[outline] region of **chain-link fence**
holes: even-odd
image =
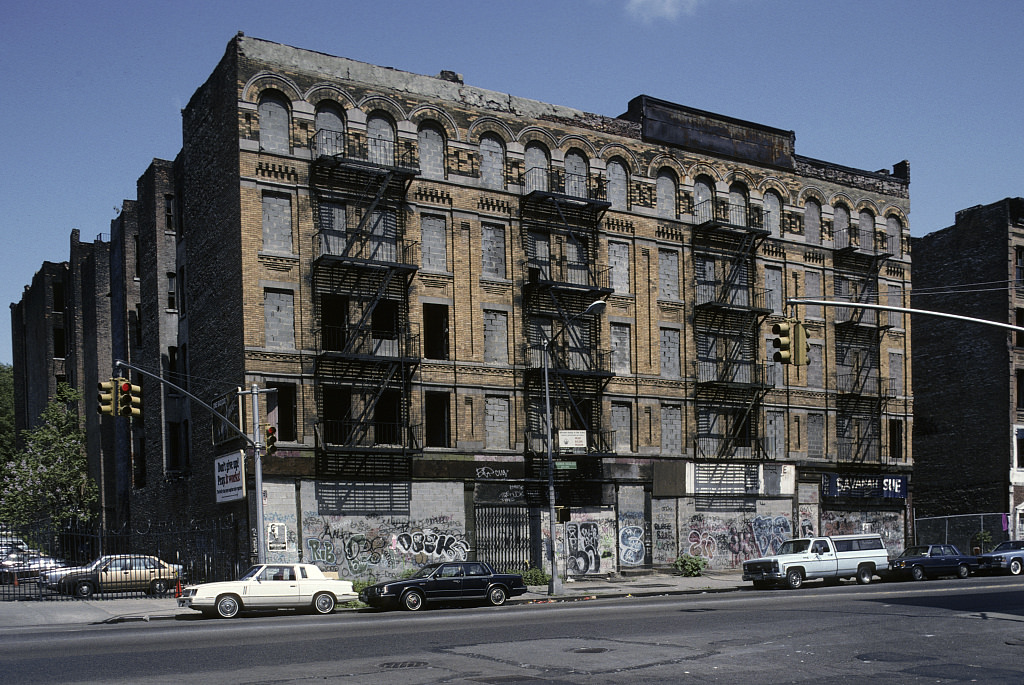
[[[1005,513],[980,513],[972,514],[919,518],[915,518],[915,544],[954,544],[963,554],[985,553],[1001,542],[1010,539],[1009,523],[1011,518]]]

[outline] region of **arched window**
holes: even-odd
[[[833,213],[834,237],[836,246],[842,248],[851,246],[850,229],[850,213],[847,207],[841,204],[837,204],[834,208]]]
[[[340,108],[332,102],[326,102],[318,106],[315,116],[315,128],[316,132],[315,147],[315,152],[320,155],[336,156],[344,154],[344,116]]]
[[[571,196],[584,198],[588,197],[588,190],[587,186],[588,174],[588,163],[585,157],[577,151],[571,151],[566,154],[564,161],[565,173],[565,194]]]
[[[548,191],[548,157],[546,149],[541,144],[531,144],[525,148],[525,161],[526,171],[525,188],[526,192],[538,191]]]
[[[873,213],[868,210],[860,210],[858,217],[858,223],[860,248],[864,250],[875,250],[875,218]]]
[[[659,171],[656,181],[656,191],[657,211],[658,217],[673,219],[677,219],[677,180],[675,175],[670,169],[663,169]]]
[[[419,154],[419,163],[422,176],[426,178],[441,179],[445,178],[445,138],[439,127],[432,123],[426,123],[420,127],[418,134]]]
[[[899,217],[893,215],[889,215],[886,220],[886,238],[887,242],[886,251],[887,252],[898,257],[902,255],[901,245],[903,224]]]
[[[764,228],[767,229],[772,237],[781,237],[781,198],[775,191],[767,191],[764,195],[763,201],[764,217]]]
[[[805,241],[809,244],[819,244],[821,241],[821,205],[813,199],[806,200],[804,211],[804,229]]]
[[[695,220],[698,224],[713,220],[715,218],[714,205],[714,197],[713,182],[705,177],[700,177],[695,180],[694,185],[694,214]]]
[[[367,120],[368,161],[376,164],[394,166],[395,134],[394,129],[390,120],[382,115],[371,115]]]
[[[608,162],[606,171],[607,177],[607,198],[610,203],[612,208],[618,210],[624,210],[628,209],[628,177],[625,166],[621,162],[616,160]]]
[[[480,175],[481,183],[484,187],[502,189],[504,188],[505,149],[503,143],[494,134],[486,134],[481,137],[480,144]]]
[[[729,223],[738,226],[747,226],[748,206],[746,186],[740,183],[734,183],[730,186],[729,193]]]
[[[287,101],[281,94],[271,91],[262,95],[258,107],[259,129],[259,140],[261,150],[286,154],[290,152],[289,123],[289,114]]]

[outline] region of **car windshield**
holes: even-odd
[[[1006,541],[999,544],[993,551],[995,553],[1013,551],[1024,549],[1024,541]]]
[[[434,572],[441,564],[429,564],[419,569],[411,578],[425,578],[431,576]]]
[[[248,580],[253,578],[257,576],[263,568],[263,566],[258,565],[250,567],[242,576],[240,576],[239,580]]]
[[[929,546],[913,546],[905,549],[899,556],[900,558],[924,556],[927,556],[929,552]]]
[[[778,552],[781,555],[802,553],[807,551],[811,541],[804,539],[799,539],[797,540],[790,540],[783,543]]]

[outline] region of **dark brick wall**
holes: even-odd
[[[1013,450],[1011,431],[1014,404],[1011,355],[1013,334],[998,328],[937,317],[915,316],[913,358],[915,402],[914,442],[915,448],[915,504],[918,516],[1008,511],[1009,460]],[[998,285],[1012,278],[1013,249],[1009,237],[1009,199],[993,204],[959,212],[955,225],[913,241],[915,270],[912,307],[1004,322],[1013,322],[1012,298]],[[960,287],[985,282],[995,286]]]

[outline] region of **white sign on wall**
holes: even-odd
[[[214,466],[216,501],[218,503],[240,500],[245,498],[244,453],[240,450],[215,459]]]

